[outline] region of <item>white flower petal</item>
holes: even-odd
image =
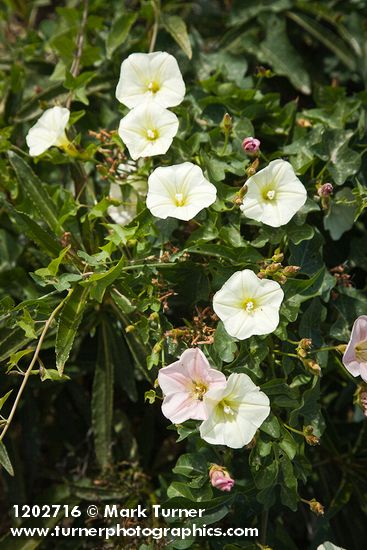
[[[147,157],[166,153],[170,146],[174,137],[178,130],[178,120],[175,114],[156,104],[151,103],[136,107],[129,112],[120,122],[118,133],[129,150],[131,157],[135,160],[141,157]]]
[[[185,85],[179,68],[176,59],[171,55],[165,52],[154,52],[149,54],[141,53],[134,53],[124,60],[121,66],[119,81],[116,90],[116,96],[118,100],[129,108],[133,108],[147,102],[152,102],[164,107],[171,107],[179,105],[183,100],[185,93]]]
[[[215,186],[205,179],[202,170],[197,166],[189,162],[176,165],[156,168],[149,177],[148,184],[147,206],[154,216],[164,219],[171,217],[187,221],[193,218],[203,209],[211,205],[216,199],[216,190]]]
[[[279,323],[279,310],[284,294],[278,282],[258,278],[253,271],[247,269],[233,274],[218,292],[213,296],[213,308],[215,312],[222,321],[228,334],[241,340],[248,338],[253,335],[269,334],[275,330]]]
[[[317,547],[317,550],[345,550],[345,549],[339,546],[337,546],[332,543],[328,541],[325,542]]]
[[[247,217],[274,227],[278,227],[287,223],[304,204],[307,198],[307,192],[300,180],[296,176],[290,163],[279,159],[273,161],[265,168],[248,179],[247,184],[247,192],[243,200],[241,209]],[[270,197],[267,193],[271,193]]]
[[[203,399],[207,409],[208,417],[200,426],[200,436],[209,443],[225,445],[232,448],[240,448],[247,444],[251,441],[257,430],[270,413],[269,399],[252,381],[247,375],[242,374],[233,374],[228,378],[227,385],[224,389],[209,390]]]
[[[31,127],[26,136],[26,142],[30,150],[30,156],[37,156],[41,154],[51,147],[63,144],[67,141],[65,131],[70,115],[69,109],[57,106],[46,110],[41,116],[33,127]]]

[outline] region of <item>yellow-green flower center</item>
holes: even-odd
[[[244,300],[242,304],[243,310],[244,308],[247,313],[252,313],[255,309],[256,308],[256,304],[254,300],[249,298],[248,298]]]
[[[65,133],[65,131],[57,140],[54,144],[65,152],[70,156],[74,156],[78,155],[78,152],[74,144],[70,142]]]
[[[197,382],[193,381],[192,386],[192,394],[196,400],[202,401],[204,396],[208,389],[207,385],[202,382],[203,381]]]
[[[367,341],[361,341],[363,342],[359,342],[355,347],[355,351],[356,359],[360,361],[367,362]]]
[[[263,188],[261,193],[264,200],[268,202],[268,201],[272,201],[275,199],[276,195],[276,189],[274,184],[270,184]]]
[[[149,92],[152,92],[150,93],[155,94],[160,88],[159,84],[155,81],[150,81],[147,87]]]
[[[175,196],[175,205],[178,207],[184,206],[186,202],[186,200],[183,194],[181,193],[176,193]]]
[[[226,415],[228,419],[230,419],[235,416],[236,412],[236,410],[234,406],[228,401],[224,400],[220,403],[223,409],[224,414]]]
[[[153,141],[157,139],[159,135],[157,130],[155,129],[147,129],[146,134],[146,136],[149,141]]]

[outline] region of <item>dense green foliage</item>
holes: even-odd
[[[365,0],[307,2],[294,0],[163,2],[145,0],[66,2],[6,0],[1,14],[0,211],[0,409],[6,420],[31,361],[35,356],[28,382],[0,448],[0,501],[4,537],[0,548],[49,548],[49,542],[12,540],[6,533],[12,520],[7,513],[13,503],[56,503],[117,502],[129,507],[164,502],[167,507],[206,508],[205,524],[259,527],[260,543],[279,550],[315,549],[327,539],[350,550],[364,546],[367,510],[367,422],[357,401],[362,379],[349,376],[335,347],[347,343],[355,317],[367,313],[366,280],[367,264],[366,203],[367,21]],[[186,422],[176,430],[161,414],[161,393],[155,382],[159,368],[175,360],[186,348],[199,344],[214,367],[226,373],[247,373],[271,399],[272,414],[258,432],[252,446],[237,451],[209,445],[199,438],[196,421]],[[132,52],[147,52],[157,31],[155,50],[170,52],[177,58],[187,89],[184,103],[172,109],[181,121],[178,133],[166,155],[139,160],[130,178],[116,168],[130,157],[116,132],[120,119],[129,111],[114,98],[121,62]],[[240,144],[247,135],[261,139],[260,169],[277,157],[289,160],[308,191],[308,202],[285,227],[273,228],[241,217],[236,200],[254,159],[245,154]],[[212,296],[234,272],[246,267],[282,282],[285,294],[279,326],[274,334],[238,341],[228,335],[212,311]],[[155,219],[145,205],[146,179],[155,167],[188,161],[198,164],[217,189],[218,200],[189,222]],[[24,136],[43,111],[56,104],[69,106],[72,113],[68,133],[79,151],[72,157],[54,147],[35,160],[29,156]],[[137,192],[136,215],[128,225],[115,224],[106,210],[119,202],[109,197],[110,183],[121,182],[127,200]],[[257,549],[256,540],[210,541],[171,541],[169,548]],[[228,495],[210,487],[207,468],[211,462],[226,465],[237,483]],[[101,542],[101,548],[163,548],[164,541]],[[319,185],[332,181],[334,194],[323,200],[316,194]],[[59,541],[59,548],[91,548],[85,540]],[[325,506],[325,514],[318,518],[306,503],[314,498]],[[226,112],[233,118],[228,143],[222,121]],[[307,426],[321,442],[310,446],[302,429]],[[297,345],[304,338],[312,339],[312,347],[303,355]],[[286,266],[299,266],[299,272],[282,275]],[[41,350],[34,354],[41,337]]]

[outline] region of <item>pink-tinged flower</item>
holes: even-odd
[[[343,357],[343,363],[347,369],[354,377],[361,376],[364,381],[367,382],[367,315],[362,315],[356,319],[353,325],[351,336]]]
[[[243,140],[242,145],[243,148],[246,153],[248,153],[252,154],[257,152],[260,148],[260,144],[261,144],[260,140],[257,139],[252,137],[248,137]]]
[[[320,197],[326,197],[330,195],[333,191],[333,185],[330,183],[325,183],[318,188],[317,192]]]
[[[230,476],[227,470],[224,468],[213,463],[209,471],[209,476],[211,485],[221,491],[230,492],[234,486],[235,482]]]
[[[223,373],[217,370],[211,368],[204,354],[197,348],[191,348],[184,351],[179,360],[168,366],[160,369],[158,376],[158,382],[165,396],[162,405],[162,411],[165,417],[169,419],[172,423],[179,424],[189,419],[202,420],[207,419],[207,413],[204,403],[205,394],[210,389],[220,389],[226,387],[226,379]]]

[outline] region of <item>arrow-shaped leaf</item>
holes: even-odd
[[[78,285],[73,290],[66,300],[61,312],[59,319],[57,331],[55,352],[56,350],[56,364],[60,377],[63,373],[65,364],[69,357],[83,314],[86,305],[89,292],[89,287],[84,288]]]

